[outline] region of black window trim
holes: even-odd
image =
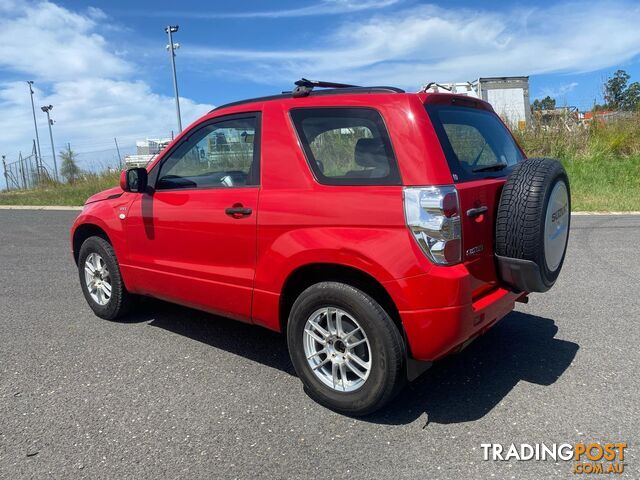
[[[298,145],[302,151],[314,179],[318,184],[330,186],[369,186],[373,187],[394,186],[400,186],[403,184],[392,139],[386,124],[384,116],[378,109],[371,107],[367,107],[356,105],[325,105],[319,106],[296,107],[289,109],[289,118],[292,127],[296,135]],[[375,112],[378,116],[384,131],[380,132],[385,136],[389,146],[391,155],[389,158],[389,176],[380,178],[352,178],[330,177],[323,175],[314,159],[314,157],[309,145],[303,141],[301,134],[292,115],[296,111],[309,111],[312,110],[364,110]]]
[[[163,154],[162,159],[154,165],[149,174],[149,179],[148,184],[152,187],[152,191],[170,192],[194,190],[205,190],[214,189],[227,190],[239,188],[259,188],[261,185],[261,145],[262,111],[248,111],[216,117],[202,122],[193,127],[179,142],[172,146],[170,150]],[[211,185],[213,186],[180,187],[172,188],[157,188],[158,177],[163,164],[170,158],[172,154],[193,136],[198,131],[216,124],[232,120],[243,119],[247,119],[253,117],[256,121],[256,127],[254,137],[253,161],[255,165],[252,172],[255,183],[248,185],[226,187]]]

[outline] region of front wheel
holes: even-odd
[[[84,241],[80,249],[78,260],[78,272],[83,293],[87,302],[96,315],[104,319],[113,320],[121,317],[127,313],[134,302],[134,298],[127,292],[123,282],[115,253],[112,246],[102,237],[93,236]]]
[[[287,328],[288,346],[293,365],[309,396],[319,403],[338,412],[350,415],[365,415],[379,409],[394,397],[407,380],[404,371],[405,348],[401,334],[389,316],[379,304],[367,294],[349,285],[335,282],[324,282],[313,285],[302,292],[292,307]]]

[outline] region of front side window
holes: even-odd
[[[496,115],[489,111],[466,107],[433,104],[427,106],[427,111],[437,134],[451,170],[461,180],[494,176],[504,176],[524,157],[510,133]]]
[[[387,130],[379,113],[373,109],[363,108],[305,108],[291,110],[291,117],[310,166],[317,180],[321,183],[331,185],[396,185],[401,183],[396,162]]]
[[[175,149],[161,165],[156,187],[157,189],[235,187],[259,184],[256,142],[257,116],[241,117],[208,124],[196,130]]]

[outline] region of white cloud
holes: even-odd
[[[0,0],[0,67],[4,80],[0,85],[0,152],[7,155],[7,161],[16,160],[19,151],[30,153],[34,135],[29,90],[24,80],[34,80],[36,109],[43,157],[51,157],[46,119],[39,106],[50,104],[54,106],[51,115],[56,122],[53,126],[57,152],[68,142],[80,150],[90,150],[106,145],[113,146],[113,138],[118,136],[123,149],[128,144],[132,145],[135,139],[147,136],[166,136],[176,129],[175,105],[173,97],[154,93],[149,85],[136,77],[136,66],[110,48],[105,39],[97,33],[97,21],[105,20],[105,13],[97,8],[88,8],[85,14],[71,11],[46,1],[37,3]],[[181,97],[182,118],[185,126],[213,107]]]
[[[51,116],[56,122],[53,128],[60,147],[67,142],[89,144],[93,141],[97,143],[106,141],[112,142],[114,137],[119,137],[123,142],[146,136],[167,135],[176,128],[175,104],[173,97],[164,96],[153,93],[148,85],[141,81],[126,81],[101,78],[91,78],[56,82],[48,95],[35,87],[36,106],[43,154],[49,155],[46,118],[38,106],[52,104]],[[19,145],[22,150],[30,149],[33,124],[28,88],[24,82],[13,82],[0,85],[0,109],[8,114],[0,117],[0,127],[3,145]],[[210,105],[198,104],[187,98],[181,97],[182,118],[189,123],[210,109]]]
[[[87,7],[87,12],[88,16],[95,20],[105,20],[109,17],[108,16],[102,9],[96,7],[91,6]]]
[[[543,88],[540,94],[535,98],[543,98],[547,96],[554,98],[561,97],[574,90],[579,84],[576,82],[571,82],[566,84],[561,85],[555,88]]]
[[[214,49],[203,47],[186,49],[182,54],[203,61],[225,62],[239,73],[257,81],[280,84],[301,76],[367,84],[390,84],[413,88],[429,81],[454,81],[471,80],[481,76],[527,75],[557,72],[587,72],[619,64],[640,54],[640,4],[626,0],[608,2],[606,9],[599,4],[573,3],[527,9],[512,7],[495,12],[474,9],[444,8],[428,5],[390,14],[374,16],[363,22],[350,22],[342,25],[328,36],[317,40],[303,49],[273,51]]]
[[[400,2],[401,0],[322,0],[318,3],[315,3],[307,6],[289,9],[227,12],[202,10],[190,12],[186,11],[162,11],[157,10],[145,12],[145,15],[156,16],[178,16],[184,18],[196,19],[249,18],[284,18],[342,14],[383,8]]]
[[[94,32],[96,24],[92,17],[72,12],[52,3],[44,2],[37,4],[24,3],[12,4],[1,0],[7,11],[0,20],[0,67],[50,81],[70,79],[86,76],[121,76],[131,73],[132,67],[107,49],[105,39]]]

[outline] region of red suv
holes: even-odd
[[[451,94],[407,93],[391,87],[358,87],[302,80],[292,92],[219,106],[184,130],[147,168],[123,171],[119,187],[91,196],[71,229],[72,248],[85,298],[97,316],[107,319],[122,317],[140,295],[156,297],[286,333],[292,362],[309,395],[325,406],[350,415],[366,414],[381,407],[431,362],[460,349],[501,319],[531,292],[549,290],[558,276],[565,256],[570,220],[569,181],[559,161],[527,158],[490,105],[480,100]]]

